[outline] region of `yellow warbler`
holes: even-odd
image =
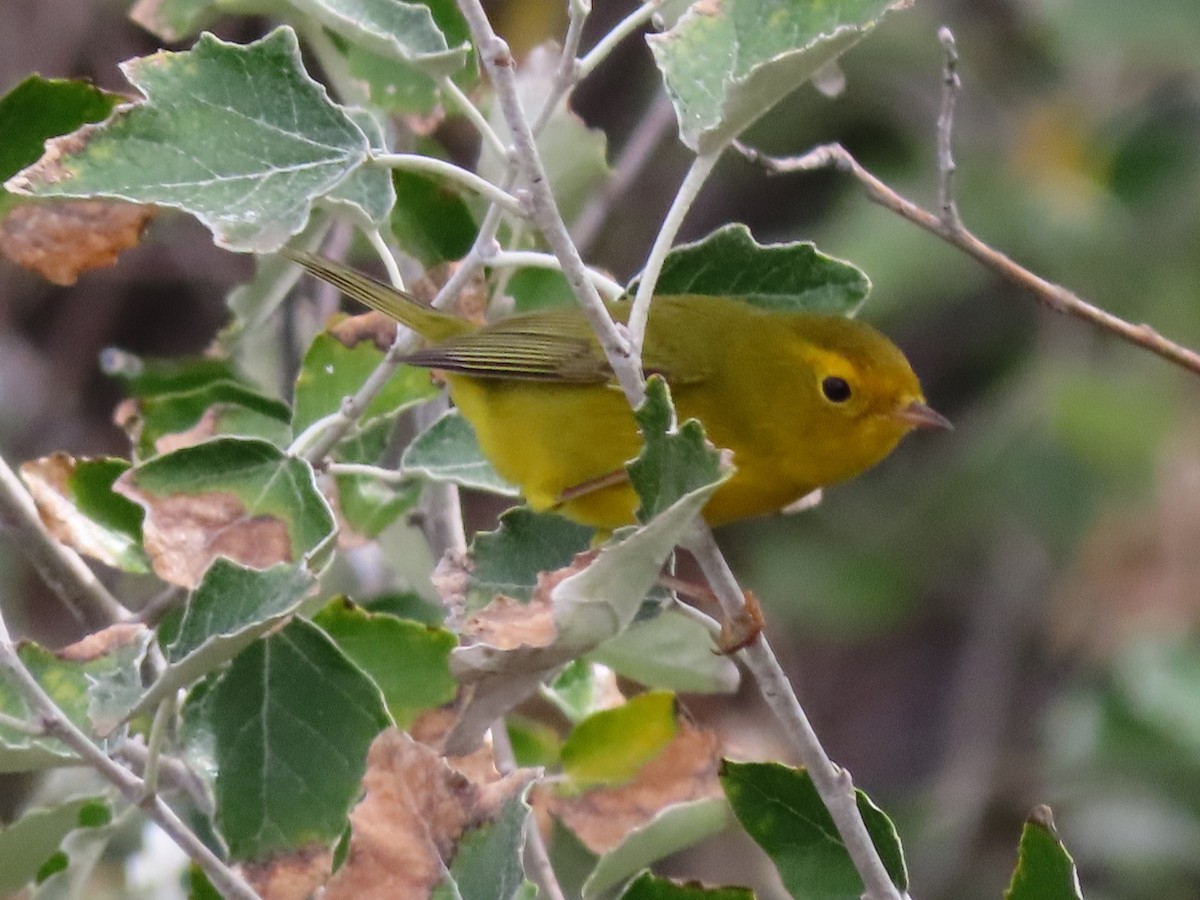
[[[643,356],[644,371],[661,374],[670,385],[679,418],[699,418],[713,444],[733,451],[734,475],[716,491],[703,513],[711,525],[777,512],[817,488],[850,478],[882,460],[908,431],[918,427],[949,427],[949,421],[926,405],[916,376],[898,348],[871,327],[845,317],[764,310],[734,298],[699,295],[659,295],[652,302]],[[583,524],[609,530],[634,522],[638,499],[624,475],[624,464],[638,454],[641,443],[635,420],[580,309],[573,306],[520,314],[482,326],[420,304],[401,292],[334,262],[287,250],[287,256],[357,300],[405,324],[428,342],[404,361],[444,372],[453,400],[476,431],[481,448],[499,474],[520,487],[532,509],[556,511]],[[627,319],[629,305],[615,302],[608,307],[618,322]]]

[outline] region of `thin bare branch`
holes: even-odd
[[[960,223],[947,224],[939,217],[900,195],[865,169],[839,144],[821,145],[796,158],[770,158],[739,144],[736,148],[751,161],[774,173],[805,171],[831,168],[851,176],[860,184],[869,199],[963,251],[1011,283],[1026,290],[1051,310],[1091,323],[1194,373],[1200,375],[1200,354],[1162,336],[1149,325],[1131,323],[1084,300],[1072,292],[1029,271],[1006,255],[986,244]]]
[[[957,209],[954,188],[955,163],[952,150],[952,140],[955,105],[962,85],[957,71],[958,57],[954,34],[944,26],[939,29],[938,36],[945,53],[941,107],[937,124],[938,141],[937,152],[939,175],[938,206],[943,224],[949,227],[962,227]]]
[[[75,551],[62,544],[51,535],[41,520],[33,500],[7,462],[0,456],[0,530],[12,531],[14,545],[24,553],[44,581],[73,612],[89,625],[102,626],[128,618],[131,614],[105,587]]]
[[[610,175],[585,207],[570,229],[572,237],[581,253],[587,253],[607,220],[615,202],[628,192],[652,156],[654,151],[669,132],[676,120],[673,107],[665,92],[659,92],[626,141]]]

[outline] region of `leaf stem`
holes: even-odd
[[[476,174],[451,163],[438,159],[417,154],[405,153],[380,153],[369,156],[369,162],[386,167],[436,175],[459,184],[500,206],[512,214],[518,216],[525,216],[526,212],[520,201],[505,190]]]
[[[13,532],[14,543],[26,556],[42,578],[69,609],[90,625],[102,626],[130,618],[130,613],[104,586],[77,553],[54,538],[43,523],[31,496],[5,460],[0,456],[0,529]]]
[[[362,228],[362,233],[380,259],[393,286],[400,290],[405,290],[404,280],[396,260],[385,240],[379,228]]]
[[[540,135],[564,96],[572,89],[579,79],[577,57],[582,35],[583,27],[591,10],[591,0],[569,0],[569,22],[558,65],[550,89],[536,118],[531,125],[531,131],[535,137]]]
[[[507,158],[509,149],[500,138],[487,119],[476,105],[448,75],[443,75],[439,80],[439,84],[443,91],[451,98],[458,109],[472,124],[480,134],[481,138],[500,159]]]
[[[629,336],[634,354],[640,358],[649,316],[649,308],[657,282],[667,255],[687,213],[713,169],[724,148],[720,147],[709,153],[695,157],[678,190],[653,244],[639,279],[639,283],[629,319]]]
[[[650,19],[662,4],[662,0],[652,0],[641,5],[601,38],[579,62],[576,68],[578,80],[586,78],[600,63],[604,61],[621,42]]]
[[[506,251],[498,252],[487,261],[488,266],[494,268],[536,268],[562,272],[562,265],[558,258],[549,254],[532,251]],[[608,299],[617,299],[625,294],[625,288],[621,285],[601,272],[588,268],[588,275],[597,289]]]
[[[137,806],[169,836],[193,860],[202,868],[215,888],[225,897],[237,900],[260,900],[259,896],[249,884],[215,855],[160,797],[147,793],[145,782],[128,769],[114,761],[66,716],[28,670],[19,657],[2,616],[0,616],[0,670],[7,675],[10,683],[23,696],[39,719],[45,734],[67,745],[87,764],[118,789],[131,804]]]

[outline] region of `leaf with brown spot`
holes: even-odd
[[[549,788],[541,788],[535,793],[534,804],[543,804],[594,853],[603,854],[617,848],[631,831],[647,824],[665,808],[678,804],[722,795],[718,775],[720,748],[718,736],[681,720],[678,734],[652,759],[642,766],[632,781],[615,787],[594,789],[571,796],[559,795]]]
[[[581,842],[600,857],[584,884],[582,897],[595,898],[657,860],[692,845],[732,825],[734,819],[722,795],[717,777],[720,751],[718,738],[681,720],[678,735],[653,759],[642,767],[634,781],[614,788],[599,788],[572,796],[559,796],[547,787],[534,795],[534,805],[555,815]]]
[[[496,819],[508,800],[521,796],[532,774],[521,770],[484,786],[473,782],[442,760],[435,752],[397,729],[388,729],[375,738],[368,756],[368,767],[363,782],[365,797],[350,815],[352,832],[348,859],[328,883],[325,894],[326,900],[385,898],[396,900],[427,897],[442,880],[465,834]]]
[[[141,573],[149,572],[149,562],[142,548],[142,510],[112,489],[115,480],[129,468],[129,463],[120,459],[76,459],[63,452],[22,464],[20,473],[31,493],[43,522],[54,537],[78,552],[125,571]]]
[[[117,479],[114,489],[145,508],[145,545],[156,573],[168,582],[195,588],[214,559],[222,555],[251,568],[264,569],[281,562],[303,563],[314,570],[322,565],[332,545],[335,523],[332,512],[316,486],[313,471],[306,461],[290,457],[273,445],[262,441],[221,438],[166,454],[134,467]]]
[[[291,439],[290,423],[291,411],[287,404],[258,392],[233,379],[217,379],[182,390],[162,391],[135,401],[136,405],[123,410],[121,425],[134,443],[137,455],[143,459],[191,446],[220,435],[259,438],[278,445],[286,445]]]
[[[69,200],[45,202],[28,202],[16,204],[0,222],[0,251],[17,264],[37,272],[54,284],[72,286],[83,271],[115,265],[119,253],[137,245],[147,224],[157,213],[156,207],[148,205],[105,200]]]

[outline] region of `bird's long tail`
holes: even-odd
[[[303,267],[314,276],[334,286],[350,297],[394,319],[416,332],[427,340],[436,342],[460,334],[474,330],[476,326],[461,318],[426,306],[410,295],[338,263],[314,254],[283,248],[280,253]]]

